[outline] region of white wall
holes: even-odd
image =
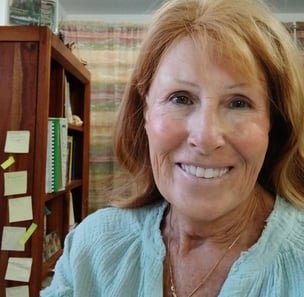
[[[304,13],[297,13],[293,14],[275,14],[280,21],[285,22],[302,21],[303,23],[304,19]]]

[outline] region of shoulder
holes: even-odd
[[[304,262],[304,211],[297,208],[284,198],[277,195],[274,207],[266,222],[265,228],[259,240],[253,248],[260,252],[259,256],[262,258],[265,265],[265,262],[281,259],[282,260],[286,260],[292,255],[300,256],[300,260]]]
[[[92,246],[96,244],[103,246],[107,244],[117,243],[117,241],[126,243],[139,240],[139,238],[145,236],[146,233],[153,232],[153,229],[159,230],[164,211],[167,205],[166,201],[162,201],[149,206],[132,209],[122,209],[111,207],[98,210],[91,214],[80,223],[68,236],[67,241],[73,242],[73,246]]]
[[[273,209],[266,222],[265,227],[258,241],[246,251],[243,252],[236,264],[237,267],[241,267],[246,274],[251,275],[253,271],[259,272],[262,271],[266,271],[272,267],[287,261],[294,259],[295,261],[294,265],[298,265],[300,262],[304,264],[304,212],[295,207],[285,199],[277,195]]]
[[[299,209],[297,208],[285,199],[277,195],[275,207],[272,214],[268,219],[268,223],[274,234],[279,238],[282,245],[282,250],[294,250],[304,254],[304,210]]]
[[[303,273],[304,261],[304,212],[298,209],[282,197],[277,196],[274,207],[267,220],[266,225],[258,241],[250,248],[242,253],[239,258],[232,267],[228,278],[223,288],[223,296],[267,296],[272,297],[301,296],[304,289],[304,277]]]
[[[162,215],[164,210],[167,204],[163,201],[148,206],[137,208],[129,209],[125,209],[110,207],[98,210],[87,217],[77,228],[82,229],[95,229],[102,230],[105,232],[118,230],[122,228],[123,230],[128,229],[142,229],[143,225],[153,221],[153,220]]]
[[[161,271],[165,249],[162,240],[160,225],[167,203],[163,201],[149,206],[133,209],[105,208],[92,213],[67,236],[64,245],[63,255],[56,265],[54,282],[50,290],[60,291],[56,287],[65,292],[74,290],[77,296],[136,296],[142,286],[143,275],[148,275],[157,279]],[[124,293],[119,293],[121,289]]]

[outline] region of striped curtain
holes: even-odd
[[[91,73],[91,124],[90,147],[90,178],[89,201],[89,211],[91,212],[106,205],[112,188],[116,186],[116,181],[115,176],[119,171],[113,157],[111,138],[116,111],[122,97],[125,85],[127,81],[133,66],[144,34],[146,29],[146,25],[130,24],[120,24],[116,23],[112,24],[97,22],[69,21],[60,24],[60,31],[63,33],[65,42],[73,46],[72,52],[81,60],[88,64],[86,66]]]

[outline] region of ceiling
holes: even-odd
[[[114,14],[118,15],[125,14],[149,14],[155,9],[160,6],[161,3],[166,0],[59,0],[60,5],[64,12],[69,15],[75,15],[98,14]],[[270,3],[274,6],[277,13],[304,13],[304,0],[266,0],[266,2]]]

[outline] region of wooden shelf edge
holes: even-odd
[[[67,190],[71,190],[78,187],[82,186],[82,180],[80,179],[76,179],[74,180],[70,180],[72,181],[68,182],[66,189]]]
[[[45,200],[45,202],[51,201],[52,200],[60,196],[61,196],[68,191],[72,190],[79,187],[83,184],[81,179],[74,179],[76,180],[69,181],[66,186],[64,190],[59,191],[51,193],[46,193]]]
[[[68,127],[68,129],[72,131],[83,132],[84,130],[83,126],[78,126],[71,124],[69,124]]]

